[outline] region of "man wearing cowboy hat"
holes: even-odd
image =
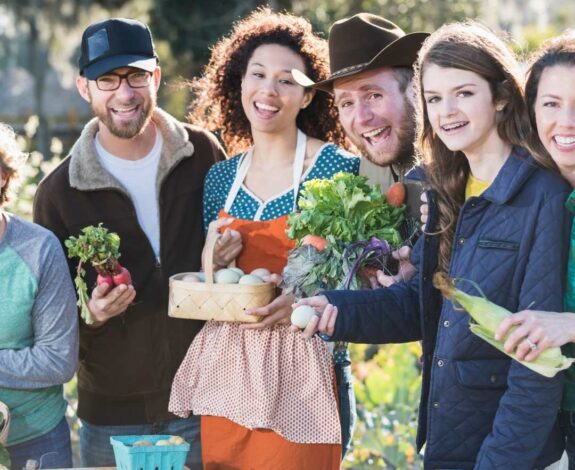
[[[294,79],[302,85],[334,94],[335,102],[339,111],[341,123],[347,135],[365,157],[359,170],[373,182],[380,184],[383,191],[407,172],[414,165],[414,148],[415,119],[411,99],[410,85],[413,74],[412,67],[420,48],[428,33],[419,32],[407,34],[393,23],[381,17],[367,13],[361,13],[334,23],[329,32],[329,49],[331,76],[326,80],[316,83],[300,72],[294,72]]]
[[[359,173],[368,177],[371,184],[378,183],[384,192],[396,181],[401,181],[414,164],[415,118],[410,87],[413,76],[412,66],[419,50],[428,33],[419,32],[407,34],[393,23],[381,17],[367,13],[361,13],[334,23],[329,32],[329,49],[331,76],[326,80],[316,83],[297,70],[292,70],[293,77],[300,85],[332,93],[339,111],[340,121],[348,137],[363,154]],[[342,424],[342,442],[344,453],[348,450],[355,420],[355,400],[351,378],[349,355],[345,346],[336,344],[334,356],[340,406],[340,417]],[[409,263],[410,249],[406,247],[393,255],[400,261],[399,274],[387,277],[381,270],[377,275],[377,283],[388,286],[400,279],[412,277],[416,269]],[[419,193],[408,183],[408,207],[413,206],[412,213],[418,213]]]
[[[340,121],[348,137],[364,155],[360,167],[360,174],[367,176],[371,183],[378,183],[384,193],[395,181],[404,181],[404,176],[414,165],[415,118],[410,87],[413,75],[412,66],[419,50],[428,33],[418,32],[407,34],[395,24],[379,16],[367,13],[362,13],[335,22],[329,32],[329,49],[331,76],[326,80],[316,83],[299,71],[292,71],[294,78],[300,85],[332,93],[339,111]],[[379,283],[386,286],[397,281],[398,277],[407,277],[413,268],[408,264],[410,249],[403,249],[397,254],[401,263],[399,276],[385,276],[381,270],[376,277]],[[408,209],[418,219],[419,192],[415,183],[407,183]]]

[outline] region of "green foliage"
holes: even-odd
[[[13,200],[6,206],[7,210],[28,220],[32,220],[32,205],[37,186],[43,176],[51,172],[61,161],[61,156],[63,149],[62,142],[56,138],[51,138],[50,153],[49,158],[45,158],[42,154],[34,149],[34,139],[38,129],[39,121],[37,116],[30,116],[24,126],[22,134],[17,136],[18,143],[24,152],[28,152],[28,158],[25,163],[19,170],[20,176],[20,185]]]
[[[403,241],[398,229],[405,217],[405,206],[397,208],[389,204],[377,185],[369,186],[366,177],[343,172],[339,172],[330,179],[315,179],[304,183],[304,188],[298,203],[299,211],[288,216],[288,237],[298,240],[299,244],[306,235],[316,235],[327,239],[328,244],[319,260],[317,251],[299,247],[290,252],[287,265],[283,272],[285,285],[299,297],[300,291],[309,296],[320,288],[335,289],[342,288],[349,273],[350,279],[349,287],[353,289],[360,287],[357,270],[352,268],[355,261],[362,262],[361,255],[363,247],[358,248],[355,243],[373,239],[386,240],[391,246],[398,246]]]
[[[374,14],[381,15],[397,24],[407,32],[424,31],[432,31],[445,23],[476,17],[480,14],[481,4],[480,0],[332,0],[328,2],[324,0],[292,0],[291,11],[310,19],[317,30],[327,32],[334,21],[362,12],[369,12]]]
[[[387,203],[378,186],[369,186],[366,177],[343,172],[339,172],[330,179],[315,179],[304,183],[304,188],[298,203],[300,211],[289,215],[288,222],[288,236],[293,239],[300,239],[309,234],[321,236],[331,241],[345,244],[374,237],[387,241],[395,247],[402,242],[398,229],[404,218],[405,207],[397,208]]]
[[[68,258],[79,258],[82,263],[90,262],[96,269],[99,273],[111,275],[116,273],[117,260],[120,255],[119,249],[120,243],[120,238],[116,233],[110,232],[100,223],[97,227],[93,226],[84,227],[78,237],[70,236],[64,243],[68,251]]]
[[[561,33],[560,31],[554,27],[548,27],[544,29],[537,28],[533,26],[529,26],[523,29],[522,42],[512,42],[511,45],[513,50],[525,59],[540,46],[542,42]]]
[[[93,322],[88,305],[89,300],[87,283],[84,281],[85,271],[82,266],[83,263],[90,263],[100,275],[113,275],[119,272],[117,260],[120,256],[119,248],[120,244],[120,238],[116,233],[110,232],[100,223],[97,227],[91,226],[84,227],[81,234],[78,237],[70,236],[64,243],[68,251],[68,258],[80,258],[77,269],[77,273],[74,282],[77,291],[78,299],[77,304],[80,309],[80,313],[83,320],[88,324],[92,324]]]
[[[375,468],[413,470],[422,468],[422,459],[416,452],[417,413],[421,384],[421,380],[418,362],[421,351],[418,343],[379,346],[351,345],[352,360],[356,379],[355,390],[358,403],[357,408],[359,418],[351,454],[345,459],[344,468],[355,469],[371,469]]]

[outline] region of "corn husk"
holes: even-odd
[[[476,287],[482,295],[481,297],[470,295],[456,288],[454,281],[442,273],[435,273],[433,280],[434,286],[440,290],[443,296],[455,303],[459,304],[471,317],[470,330],[476,335],[484,340],[503,353],[539,374],[549,378],[553,377],[560,371],[569,368],[575,360],[564,356],[559,347],[549,348],[542,352],[535,361],[529,362],[518,360],[515,353],[507,353],[504,348],[504,341],[495,340],[495,331],[503,319],[512,313],[511,312],[487,300],[477,285]],[[517,326],[513,326],[508,333],[511,333]]]

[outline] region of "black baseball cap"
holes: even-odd
[[[86,28],[82,36],[81,53],[79,60],[79,68],[80,74],[92,80],[117,68],[130,66],[152,72],[157,68],[158,60],[150,30],[145,24],[133,19],[117,18],[112,18],[92,24]]]

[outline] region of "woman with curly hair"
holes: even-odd
[[[328,77],[326,42],[316,36],[305,19],[260,9],[236,24],[230,35],[216,44],[204,75],[192,84],[197,97],[192,104],[192,120],[208,128],[220,132],[229,152],[238,155],[213,167],[207,175],[204,191],[204,214],[209,237],[225,228],[217,244],[213,263],[226,267],[233,259],[245,273],[261,266],[276,274],[281,273],[293,244],[286,236],[287,215],[295,209],[302,183],[314,178],[328,178],[338,171],[358,172],[359,160],[329,141],[342,144],[343,136],[330,96],[304,89],[293,80],[291,70],[295,68],[318,81]],[[319,338],[306,341],[291,331],[283,319],[294,299],[289,295],[281,295],[268,306],[245,312],[265,318],[254,325],[209,321],[195,339],[175,378],[170,403],[170,411],[185,417],[191,412],[202,415],[202,455],[205,468],[304,469],[337,469],[341,460],[341,435],[331,352]]]
[[[432,282],[435,272],[446,272],[453,278],[469,281],[457,283],[460,289],[477,296],[477,287],[492,301],[512,311],[535,305],[542,310],[553,310],[562,305],[564,266],[568,249],[570,216],[563,204],[570,189],[554,170],[554,163],[546,154],[538,154],[526,107],[517,62],[507,45],[483,26],[472,22],[446,25],[434,32],[423,45],[416,66],[418,101],[418,144],[427,180],[432,190],[426,232],[413,249],[418,272],[411,281],[372,291],[335,291],[301,301],[322,312],[321,320],[313,319],[304,334],[308,336],[319,330],[337,340],[365,343],[389,343],[422,340],[423,376],[417,443],[420,450],[425,442],[424,468],[497,469],[533,470],[546,467],[560,459],[564,446],[557,420],[564,375],[546,378],[507,356],[470,331],[468,314],[453,302],[442,298]],[[338,316],[337,309],[346,311]]]

